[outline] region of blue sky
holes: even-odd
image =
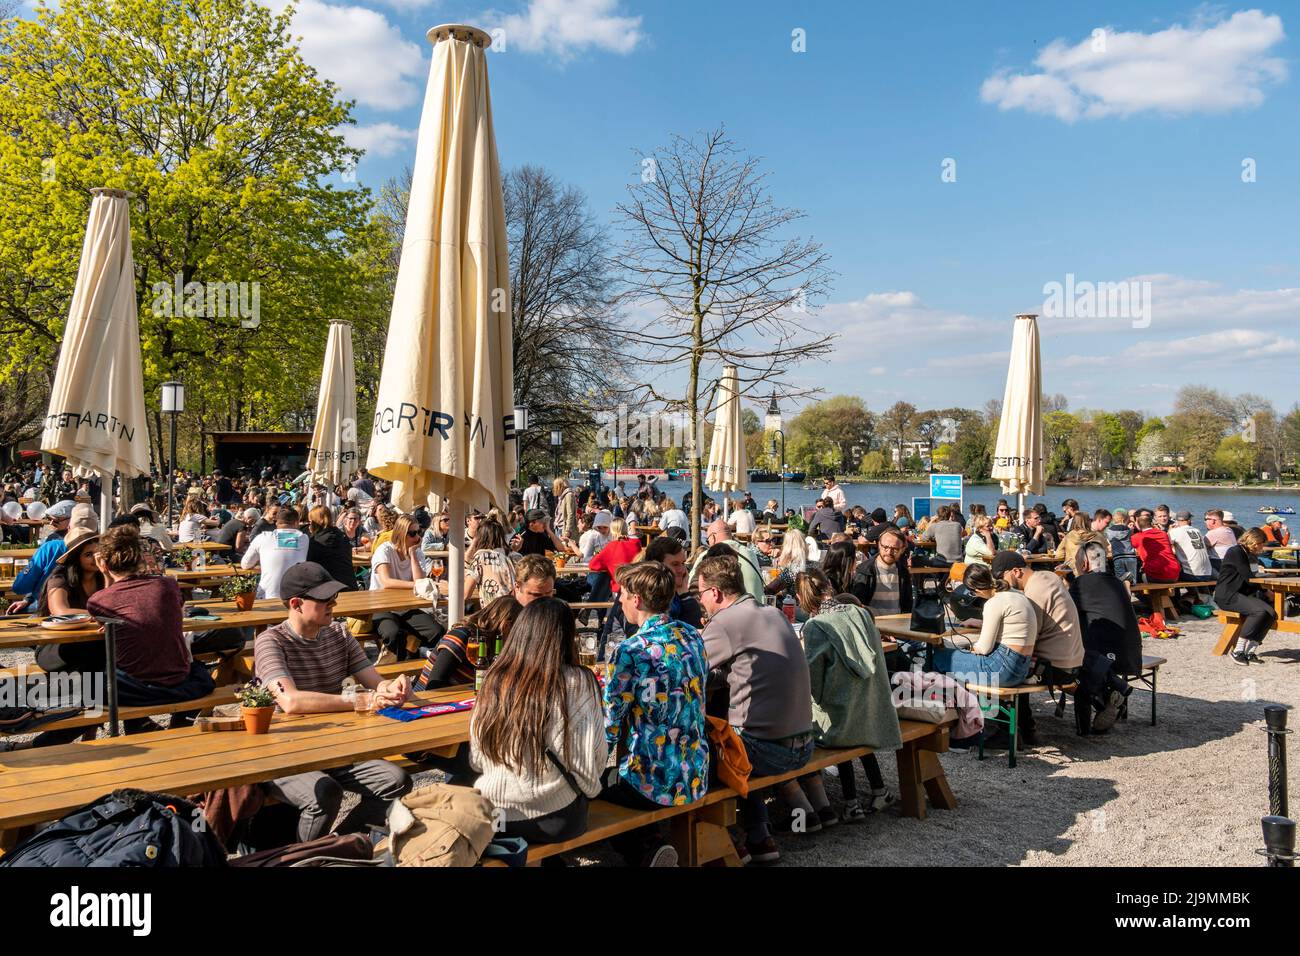
[[[1178,386],[1190,382],[1267,393],[1283,408],[1297,400],[1294,371],[1300,352],[1300,131],[1293,33],[1300,19],[1296,4],[1208,6],[1173,2],[1063,4],[939,2],[918,6],[891,3],[583,0],[500,0],[496,7],[443,0],[302,0],[295,23],[309,61],[357,101],[355,141],[370,146],[357,177],[374,188],[412,161],[429,52],[423,31],[440,22],[463,22],[504,29],[505,50],[489,58],[499,151],[504,164],[538,163],[585,191],[597,216],[607,220],[639,168],[639,156],[669,139],[725,123],[741,147],[763,158],[776,202],[807,211],[802,229],[825,244],[839,277],[816,322],[844,331],[835,359],[796,375],[833,393],[858,393],[877,411],[901,397],[920,406],[973,405],[1001,395],[1014,313],[1043,311],[1045,283],[1149,281],[1149,326],[1126,317],[1041,319],[1046,391],[1065,393],[1074,407],[1167,411]],[[806,31],[806,53],[792,51],[793,30]],[[955,160],[956,182],[941,181],[943,160]],[[1254,160],[1255,182],[1242,182],[1246,160]]]

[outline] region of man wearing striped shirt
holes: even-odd
[[[399,705],[410,699],[411,689],[407,675],[384,681],[343,624],[333,619],[332,610],[343,586],[316,562],[303,562],[286,569],[280,582],[280,596],[289,610],[287,621],[261,632],[254,643],[254,667],[257,678],[272,691],[281,710],[288,714],[321,713],[353,710],[353,700],[343,696],[343,681],[350,676],[362,687],[376,691],[376,708]],[[326,835],[341,805],[345,791],[357,793],[362,799],[336,827],[340,833],[355,832],[368,824],[383,825],[389,803],[409,791],[412,783],[405,771],[384,759],[374,760],[279,778],[264,785],[270,794],[299,809],[298,839],[305,842]]]

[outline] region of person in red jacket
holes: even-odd
[[[1137,517],[1138,531],[1132,537],[1132,543],[1140,558],[1147,581],[1155,583],[1176,583],[1181,577],[1181,568],[1167,534],[1155,526],[1150,513],[1144,512]]]
[[[617,579],[617,572],[623,565],[634,562],[641,549],[639,537],[635,536],[628,537],[626,533],[626,522],[622,519],[614,519],[611,525],[611,540],[594,556],[589,564],[590,571],[594,573],[605,572],[609,574],[612,593],[617,596],[620,589]]]

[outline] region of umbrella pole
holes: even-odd
[[[453,498],[448,501],[449,532],[448,549],[449,553],[448,570],[448,628],[454,626],[463,620],[464,610],[465,549],[464,543],[466,507],[464,501]]]
[[[100,533],[106,533],[113,517],[112,512],[112,487],[115,473],[111,473],[101,478],[100,523]]]

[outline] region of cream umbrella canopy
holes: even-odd
[[[350,322],[335,320],[330,323],[325,353],[316,416],[311,443],[306,460],[306,467],[316,479],[334,485],[348,481],[357,468],[357,444],[355,372]]]
[[[1044,443],[1041,404],[1042,383],[1039,338],[1035,314],[1024,314],[1016,316],[1006,385],[991,477],[1000,481],[1002,492],[1017,494],[1019,501],[1019,510],[1023,513],[1023,499],[1026,494],[1040,495],[1044,494]]]
[[[737,370],[734,366],[725,366],[718,387],[718,400],[705,483],[709,490],[727,493],[747,488],[747,465]],[[724,500],[724,517],[726,513],[726,505]]]
[[[501,178],[493,128],[486,59],[490,37],[480,29],[445,24],[427,31],[434,50],[419,131],[403,243],[367,461],[371,473],[394,482],[393,502],[405,511],[438,495],[450,500],[451,535],[449,585],[452,621],[458,620],[462,609],[464,507],[507,506],[509,481],[518,473],[513,432],[513,374],[509,268]]]
[[[130,229],[129,193],[119,189],[94,189],[82,253],[41,440],[40,450],[63,457],[78,476],[98,475],[103,483],[101,523],[110,521],[113,474],[128,478],[147,473],[149,461],[135,278]]]

